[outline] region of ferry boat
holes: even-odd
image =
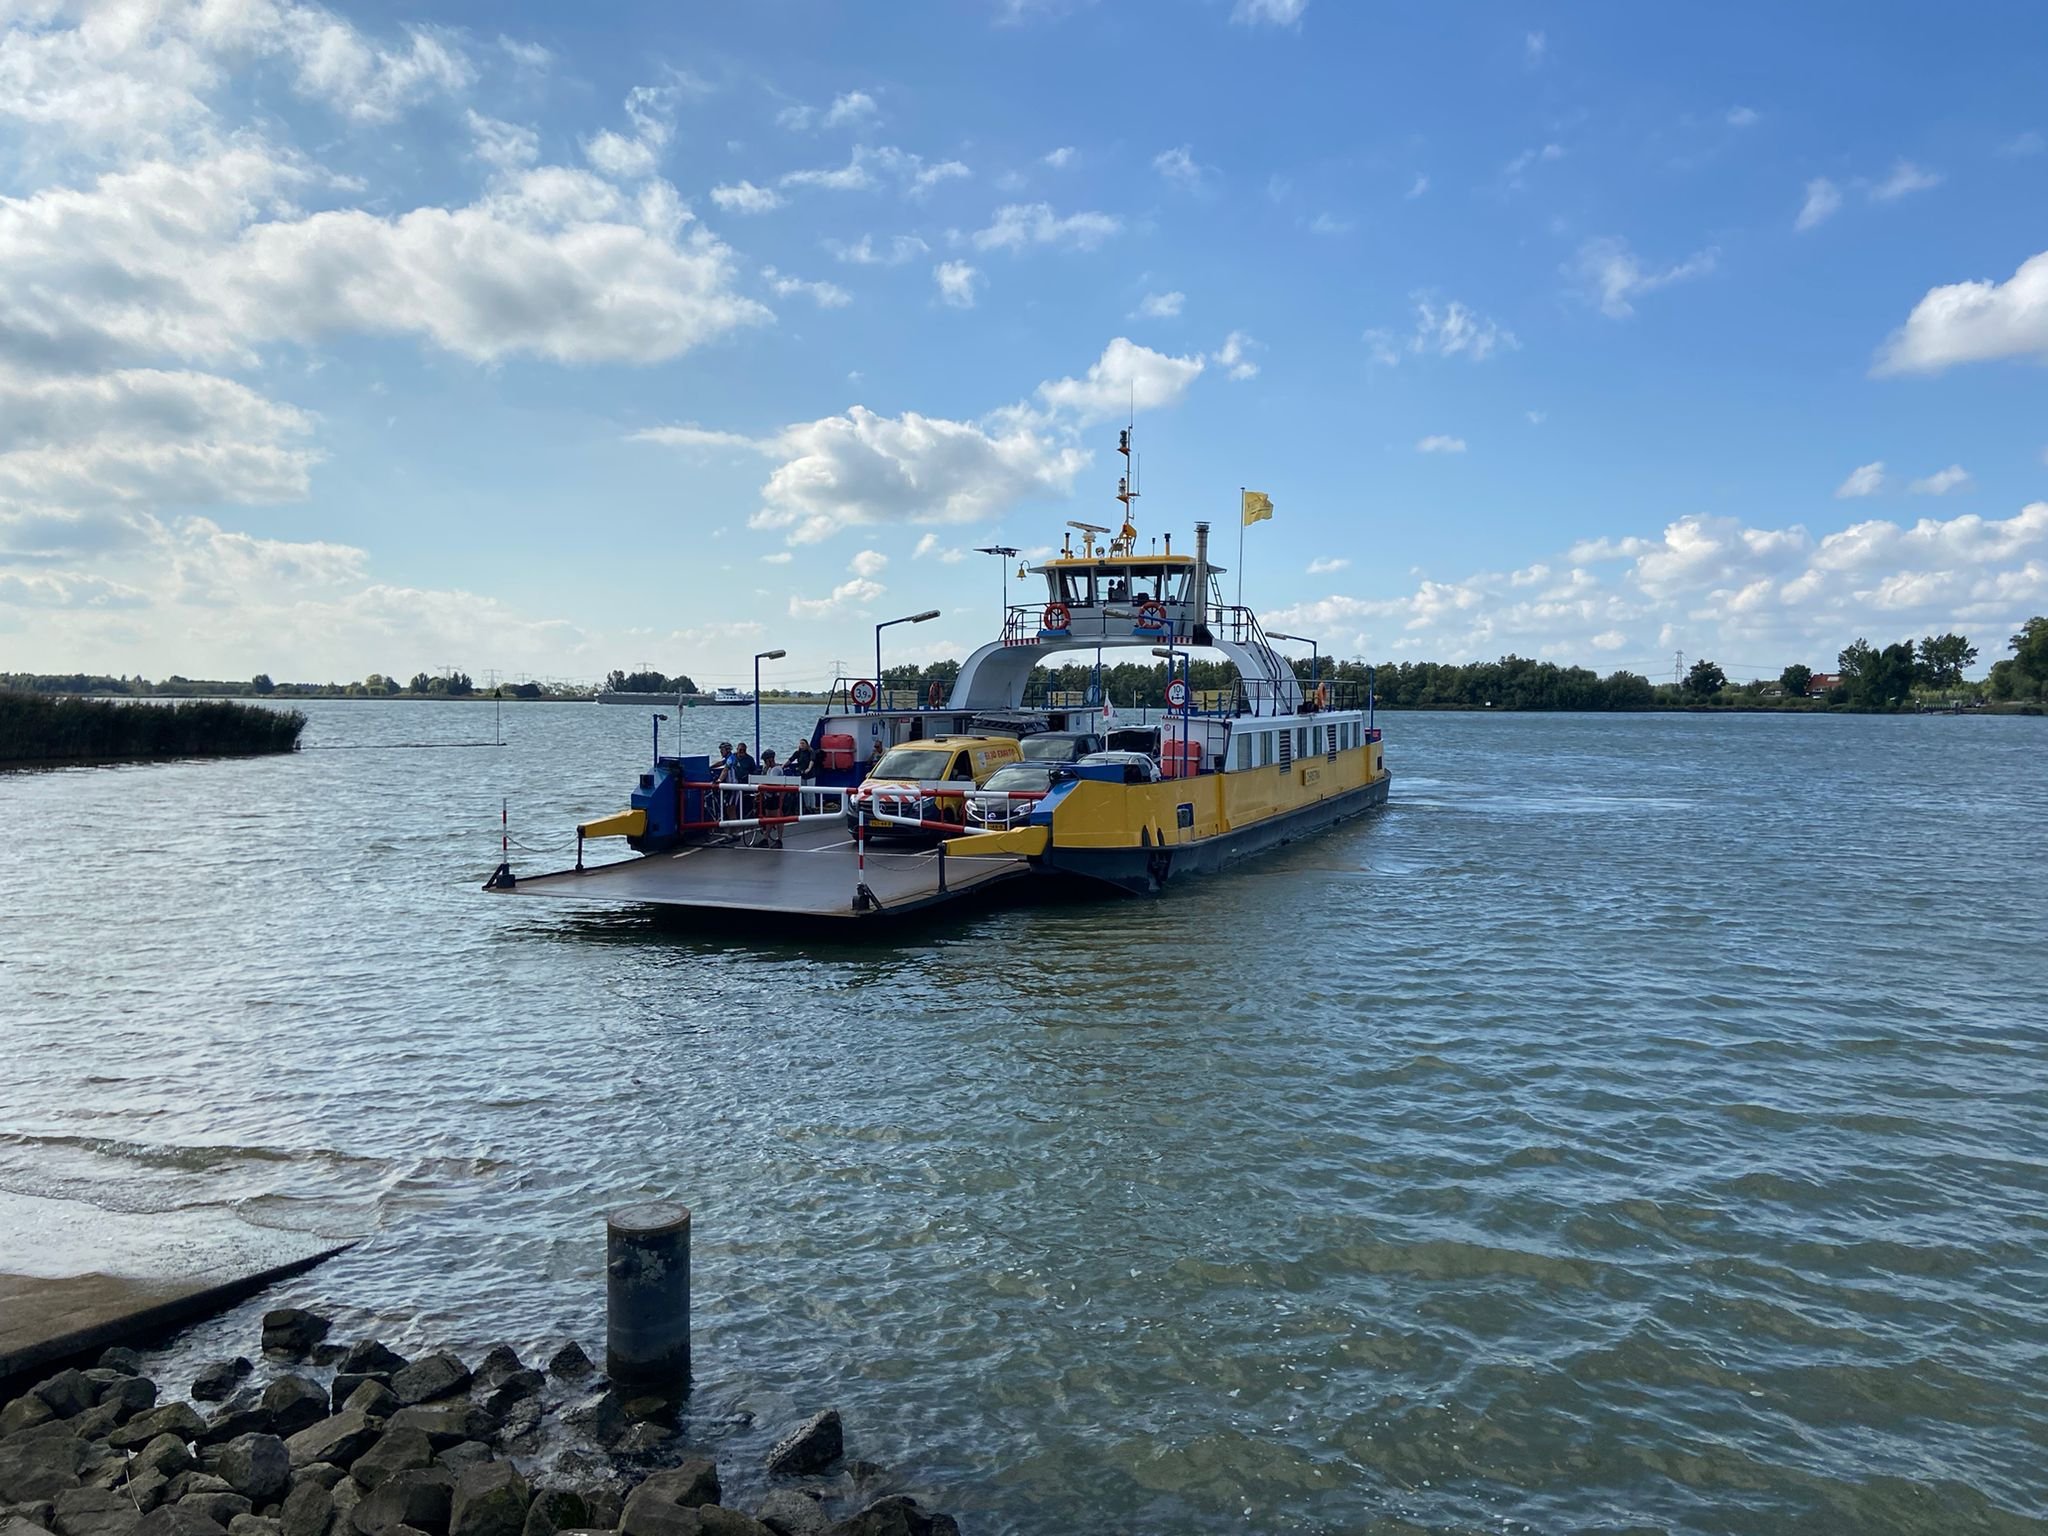
[[[489,890],[795,916],[872,916],[916,910],[1001,882],[1050,879],[1145,895],[1385,805],[1391,782],[1371,697],[1339,699],[1325,681],[1305,690],[1248,607],[1224,602],[1205,523],[1196,522],[1193,553],[1139,549],[1129,470],[1117,487],[1124,514],[1118,530],[1075,521],[1058,555],[1019,571],[1044,581],[1043,600],[1005,606],[999,634],[967,657],[949,691],[934,685],[922,701],[885,697],[876,679],[840,679],[808,738],[816,767],[806,778],[720,784],[704,755],[662,755],[656,717],[654,759],[623,812],[580,825],[576,869],[522,877],[501,863]],[[1100,730],[1110,750],[1053,766],[1044,791],[982,790],[978,778],[894,801],[882,794],[850,794],[891,751],[908,745]],[[1168,661],[1167,710],[1141,725],[1117,724],[1106,709],[1036,707],[1028,697],[1034,669],[1052,656],[1146,650]],[[1231,687],[1198,699],[1187,666],[1196,651],[1220,653],[1235,670]],[[584,841],[622,836],[637,858],[586,866]],[[875,843],[883,831],[924,837],[911,849]],[[1130,458],[1130,431],[1123,429],[1118,451]]]

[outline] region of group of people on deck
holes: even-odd
[[[764,749],[758,761],[750,753],[746,742],[721,741],[712,757],[711,782],[721,784],[747,784],[757,777],[807,780],[815,773],[815,754],[807,741],[800,741],[780,763],[774,749]]]

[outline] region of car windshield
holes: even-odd
[[[1065,762],[1073,760],[1078,742],[1074,738],[1063,736],[1038,736],[1026,738],[1020,742],[1021,755],[1028,761],[1053,762]]]
[[[880,779],[919,780],[942,780],[954,754],[944,748],[899,748],[887,752],[869,777]]]
[[[1042,791],[1049,787],[1050,768],[1041,766],[1013,765],[999,770],[988,779],[983,787],[989,790],[1004,791]]]

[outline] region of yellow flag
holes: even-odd
[[[1243,523],[1247,526],[1258,521],[1269,520],[1273,517],[1273,505],[1269,496],[1261,492],[1247,490],[1242,492],[1242,503]]]

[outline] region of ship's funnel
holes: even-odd
[[[1209,646],[1212,637],[1207,623],[1208,613],[1208,545],[1209,523],[1197,521],[1193,601],[1194,605],[1192,640],[1196,646]]]

